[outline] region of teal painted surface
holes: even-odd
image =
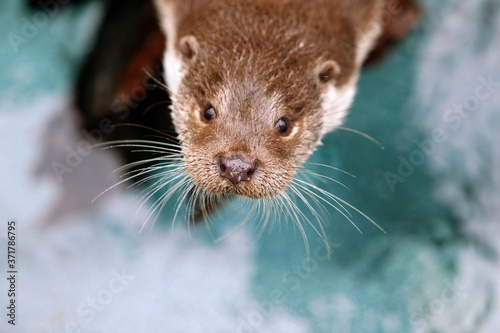
[[[479,273],[468,281],[467,294],[463,290],[462,278],[473,263],[461,259],[469,250],[489,262],[495,262],[496,250],[487,235],[497,235],[499,214],[494,200],[499,197],[498,163],[499,89],[456,130],[451,130],[443,115],[454,101],[462,102],[477,87],[477,77],[492,75],[500,81],[499,4],[494,1],[483,0],[464,4],[459,1],[423,2],[424,16],[422,25],[380,63],[363,71],[356,100],[345,126],[366,133],[380,142],[384,149],[359,135],[340,130],[327,136],[310,161],[335,166],[353,174],[355,178],[320,167],[315,168],[345,183],[350,191],[337,185],[316,183],[357,207],[383,227],[387,233],[383,233],[362,216],[353,212],[353,219],[363,232],[359,233],[342,215],[327,207],[327,234],[333,247],[330,259],[326,258],[323,243],[311,228],[307,228],[311,254],[309,259],[299,232],[291,226],[260,235],[253,220],[242,228],[252,239],[248,292],[251,302],[230,319],[231,332],[272,332],[269,325],[286,313],[291,321],[303,324],[296,332],[462,332],[495,332],[499,310],[489,304],[485,294],[495,296],[494,278],[474,267]],[[85,7],[82,11],[70,10],[51,20],[15,52],[9,40],[9,33],[22,34],[24,18],[32,20],[32,15],[22,11],[20,2],[11,0],[0,4],[2,28],[0,95],[2,113],[14,113],[17,105],[27,105],[47,96],[61,96],[68,91],[92,37],[92,25],[99,17],[99,6]],[[415,142],[429,139],[437,127],[444,128],[449,137],[406,178],[392,187],[386,180],[387,172],[397,175],[401,157],[408,161],[418,147]],[[205,244],[207,251],[224,247],[212,240],[225,234],[246,215],[234,201],[225,207],[214,219],[210,232],[203,227],[193,231],[191,237]],[[90,217],[124,242],[130,261],[138,258],[141,247],[123,229],[105,216]],[[175,326],[176,318],[160,317],[158,325]],[[208,267],[224,269],[224,264],[200,261]],[[206,293],[223,296],[227,289],[221,287]],[[470,312],[475,319],[472,324],[460,322]],[[168,228],[164,225],[154,230],[163,236]],[[462,27],[461,22],[477,23],[478,27]],[[168,208],[162,216],[166,221],[173,216]],[[224,306],[214,301],[209,306],[218,309]],[[450,292],[460,296],[449,302]],[[473,225],[489,222],[475,231]],[[149,296],[145,300],[154,304],[155,297]],[[186,241],[184,251],[189,252],[190,243]],[[156,272],[153,268],[148,274],[154,277]]]
[[[96,4],[86,7],[80,11],[70,7],[65,9],[61,4],[55,12],[42,12],[35,13],[26,11],[24,1],[6,0],[0,5],[1,11],[1,20],[0,24],[1,38],[0,49],[2,74],[3,78],[0,82],[0,99],[10,102],[10,108],[14,105],[29,105],[38,98],[57,92],[72,92],[72,87],[68,83],[74,80],[81,62],[91,40],[95,22],[99,22],[100,10]]]

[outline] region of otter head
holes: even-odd
[[[217,10],[210,14],[207,8],[202,16],[198,16],[185,23],[176,23],[175,15],[167,15],[163,20],[168,42],[165,61],[167,83],[172,94],[172,117],[182,146],[185,167],[192,181],[203,190],[216,194],[235,194],[255,199],[262,199],[274,196],[285,190],[299,169],[319,144],[323,135],[340,125],[354,95],[354,77],[352,65],[342,67],[337,60],[328,56],[328,50],[320,48],[327,44],[314,39],[306,32],[291,28],[285,37],[279,30],[284,25],[263,17],[261,22],[241,22],[241,26],[233,24],[221,28],[212,22],[221,20],[232,21],[227,17],[222,18]]]

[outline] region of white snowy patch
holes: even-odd
[[[238,332],[238,318],[243,318],[254,311],[256,301],[251,294],[251,283],[254,272],[253,235],[242,227],[219,243],[199,236],[197,231],[189,231],[185,224],[178,223],[172,232],[167,228],[146,227],[143,233],[139,233],[145,210],[140,211],[134,219],[137,209],[135,192],[121,188],[100,198],[95,205],[89,201],[107,186],[103,180],[118,164],[109,151],[96,151],[86,157],[59,181],[50,166],[52,161],[64,161],[67,154],[66,147],[77,147],[78,141],[67,100],[52,96],[43,102],[28,106],[23,112],[0,113],[0,129],[4,136],[4,144],[0,146],[0,153],[8,158],[1,163],[0,219],[4,222],[13,218],[17,223],[18,288],[18,332],[71,332],[75,330],[85,332],[154,332],[167,327],[169,332]],[[259,332],[309,332],[303,321],[281,310],[259,325]],[[77,204],[63,205],[66,210],[54,212],[53,207],[68,200]],[[46,166],[37,171],[43,177],[37,180],[33,177],[39,165]],[[6,228],[1,228],[0,233],[1,242],[4,246]],[[1,290],[7,290],[7,281],[3,278],[0,283]],[[6,268],[6,256],[1,256],[0,265]],[[6,293],[2,293],[0,301],[6,305]],[[6,321],[0,321],[0,329],[5,330]],[[47,216],[55,219],[47,222]],[[103,159],[108,164],[99,164]],[[60,112],[67,107],[66,114]],[[46,126],[51,130],[48,136]]]
[[[447,14],[437,17],[434,25],[428,24],[429,34],[433,36],[421,57],[422,63],[418,71],[419,98],[423,105],[423,112],[416,115],[417,122],[422,124],[431,139],[434,130],[441,129],[445,134],[444,142],[434,143],[434,148],[429,155],[431,172],[435,175],[437,196],[452,209],[458,218],[462,220],[466,232],[485,246],[490,247],[493,252],[500,253],[500,229],[498,224],[500,220],[500,174],[498,170],[500,163],[500,146],[498,142],[500,119],[498,108],[500,104],[500,59],[498,55],[500,40],[495,32],[500,31],[500,11],[496,5],[486,6],[487,1],[467,1],[452,0]],[[487,260],[480,249],[467,248],[461,255],[459,279],[471,286],[471,297],[464,298],[454,305],[455,314],[437,321],[433,324],[444,332],[494,332],[500,325],[498,302],[500,298],[500,265],[496,259]],[[490,315],[485,316],[486,307],[491,302]],[[484,325],[477,329],[478,319],[484,320]]]

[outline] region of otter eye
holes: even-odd
[[[277,132],[281,135],[283,136],[287,136],[290,132],[290,123],[289,119],[285,117],[281,117],[276,123],[275,127]]]
[[[217,113],[214,107],[209,103],[204,108],[202,114],[202,121],[206,123],[212,122],[217,116]]]

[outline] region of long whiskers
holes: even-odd
[[[380,147],[381,150],[383,150],[386,148],[380,142],[371,136],[361,131],[357,130],[348,127],[342,126],[338,126],[340,127],[336,127],[336,130],[341,130],[353,133],[359,135],[375,144]]]
[[[147,76],[158,85],[159,88],[170,94],[172,93],[172,90],[164,83],[159,80],[150,72],[146,69],[144,71]]]
[[[159,101],[161,102],[157,102],[149,106],[143,111],[142,116],[144,116],[150,111],[154,108],[161,105],[170,105],[170,101]]]
[[[385,233],[386,233],[384,229],[372,219],[364,213],[359,209],[346,201],[335,195],[313,184],[304,181],[296,177],[292,182],[303,190],[316,198],[321,201],[332,207],[340,213],[353,224],[354,227],[361,233],[362,233],[361,229],[353,222],[351,218],[343,212],[347,209],[343,206],[346,206],[354,211],[363,217],[380,230]],[[342,209],[334,205],[336,204],[344,208]]]
[[[168,202],[173,201],[173,210],[171,227],[172,231],[176,221],[181,213],[182,207],[186,208],[186,217],[189,233],[194,223],[195,213],[198,209],[211,235],[210,226],[214,223],[211,208],[218,207],[221,200],[225,200],[225,196],[208,193],[195,184],[189,176],[183,161],[184,153],[176,141],[168,142],[141,139],[139,140],[118,140],[95,145],[103,149],[128,148],[133,152],[146,152],[152,154],[147,158],[121,166],[114,171],[121,173],[122,179],[99,194],[94,201],[115,187],[127,182],[131,182],[130,187],[147,185],[139,194],[138,209],[135,216],[152,200],[146,211],[140,232],[149,224],[152,229]],[[362,229],[356,224],[353,214],[361,216],[384,233],[384,229],[366,214],[356,207],[332,192],[316,185],[311,179],[341,187],[350,190],[343,182],[318,170],[317,167],[338,172],[350,177],[355,178],[352,174],[333,166],[309,162],[298,168],[298,172],[284,191],[270,198],[257,200],[239,197],[239,203],[249,209],[243,219],[227,233],[214,241],[220,241],[253,219],[259,219],[256,227],[259,237],[268,229],[270,233],[276,227],[281,228],[284,220],[286,224],[290,223],[302,236],[307,255],[311,254],[307,229],[313,231],[324,243],[329,254],[331,250],[327,235],[325,217],[331,207],[352,224],[356,230],[362,234]],[[162,138],[170,138],[162,132],[158,131]],[[311,165],[315,168],[306,168]]]

